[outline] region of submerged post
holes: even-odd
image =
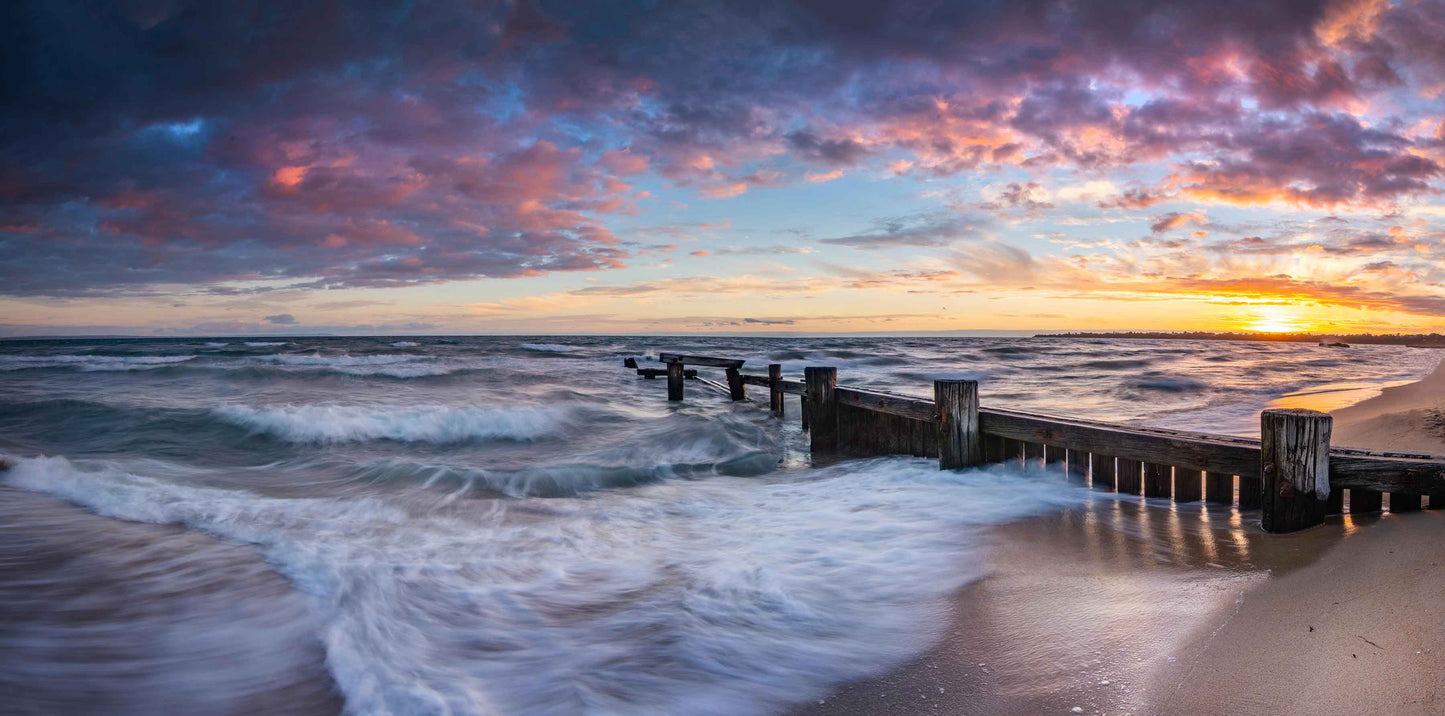
[[[810,446],[812,451],[835,451],[838,446],[837,434],[838,430],[837,409],[834,392],[837,384],[837,371],[835,367],[805,367],[806,395],[808,399],[808,418],[810,434]]]
[[[738,368],[727,368],[725,372],[730,394],[731,401],[740,401],[746,399],[746,388]]]
[[[954,469],[973,466],[982,462],[982,438],[979,427],[978,406],[978,382],[971,380],[935,380],[935,409],[939,424],[939,457],[940,469]]]
[[[1327,512],[1330,492],[1329,479],[1329,447],[1332,428],[1332,416],[1321,412],[1301,409],[1270,409],[1261,413],[1261,430],[1262,526],[1265,531],[1276,533],[1292,532],[1322,523]]]
[[[682,401],[684,396],[684,364],[677,362],[667,363],[668,391],[668,401]]]
[[[773,414],[780,418],[784,416],[784,397],[781,374],[782,370],[781,364],[768,364],[768,374],[770,398],[770,409]]]

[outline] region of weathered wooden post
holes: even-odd
[[[679,362],[671,362],[667,364],[668,388],[668,401],[682,401],[684,397],[684,365]]]
[[[978,382],[971,380],[934,380],[936,416],[939,422],[939,459],[940,469],[954,469],[974,466],[982,461],[982,438],[979,427],[978,404]]]
[[[1116,489],[1118,493],[1133,495],[1139,495],[1141,491],[1141,475],[1142,465],[1140,461],[1122,458],[1118,458],[1116,472]]]
[[[1175,502],[1196,502],[1202,500],[1203,473],[1199,470],[1177,467],[1177,465],[1174,469],[1174,492],[1173,497]]]
[[[725,371],[727,381],[731,400],[736,401],[746,400],[746,390],[739,368],[728,367]]]
[[[1078,484],[1086,484],[1089,467],[1089,452],[1070,449],[1066,451],[1066,470],[1067,478],[1070,482]]]
[[[1348,511],[1352,515],[1361,515],[1382,511],[1383,493],[1378,491],[1354,488],[1350,488],[1349,497],[1350,506]]]
[[[780,418],[784,417],[784,397],[781,374],[782,370],[781,364],[768,364],[768,374],[770,397],[770,410],[775,416]]]
[[[1422,498],[1418,495],[1409,495],[1397,493],[1390,493],[1390,513],[1397,513],[1411,511],[1417,511],[1422,509]]]
[[[1206,488],[1205,497],[1207,503],[1227,505],[1233,504],[1234,498],[1234,475],[1216,472],[1206,472],[1205,477]]]
[[[1263,486],[1261,497],[1261,524],[1265,531],[1276,533],[1292,532],[1323,523],[1328,507],[1329,487],[1329,447],[1332,428],[1332,416],[1321,412],[1301,409],[1268,409],[1261,414],[1261,475]]]
[[[1110,491],[1115,491],[1115,457],[1094,453],[1090,453],[1090,486],[1095,489]]]
[[[1149,497],[1171,497],[1172,471],[1170,466],[1153,463],[1145,463],[1143,467],[1144,485],[1144,496]]]
[[[834,393],[837,383],[837,369],[833,367],[805,367],[805,383],[809,406],[810,447],[813,452],[828,452],[837,450],[837,406]]]

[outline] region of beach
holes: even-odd
[[[1261,676],[1280,664],[1330,676],[1313,705],[1385,703],[1405,712],[1434,698],[1431,630],[1410,627],[1439,621],[1417,595],[1439,590],[1438,571],[1399,545],[1440,538],[1439,512],[1348,519],[1287,536],[1261,533],[1257,513],[1103,493],[1065,482],[1062,475],[999,465],[953,473],[922,457],[813,462],[794,400],[781,422],[761,408],[689,386],[688,401],[669,405],[661,384],[618,369],[622,357],[646,355],[657,339],[559,338],[176,340],[0,345],[0,483],[0,643],[0,687],[17,713],[77,712],[94,703],[114,713],[144,713],[163,706],[198,714],[379,712],[712,714],[1113,713],[1244,711],[1275,693]],[[1443,383],[1425,364],[1433,355],[1390,346],[1343,352],[1311,346],[1023,339],[827,339],[668,339],[694,354],[747,355],[750,364],[837,365],[846,383],[901,392],[925,390],[935,375],[973,375],[990,404],[1239,434],[1274,402],[1377,396],[1370,417],[1342,421],[1336,442],[1427,407]],[[1357,665],[1310,661],[1281,606],[1328,598],[1310,635],[1377,644],[1378,685],[1332,697]]]
[[[1258,528],[1258,513],[1208,506],[1102,497],[1077,510],[998,527],[994,531],[988,576],[954,596],[951,628],[928,654],[886,675],[848,685],[796,714],[1020,714],[1053,713],[1142,714],[1255,713],[1287,714],[1440,713],[1445,707],[1445,636],[1434,626],[1445,622],[1445,559],[1428,547],[1445,542],[1445,510],[1331,518],[1323,525],[1297,533],[1271,536]],[[1383,389],[1379,395],[1335,411],[1334,445],[1445,453],[1445,442],[1433,418],[1445,404],[1445,368],[1437,368],[1421,381]]]

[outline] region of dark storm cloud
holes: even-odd
[[[976,2],[436,2],[412,3],[16,0],[0,10],[0,292],[27,296],[147,291],[156,286],[266,280],[309,287],[388,286],[620,267],[631,254],[607,228],[606,216],[640,212],[632,178],[649,174],[720,198],[802,177],[788,162],[841,169],[906,155],[910,171],[941,175],[1002,165],[1102,168],[1158,160],[1178,163],[1170,188],[1141,187],[1112,201],[1120,208],[1145,207],[1167,193],[1241,203],[1275,199],[1310,205],[1382,204],[1431,191],[1442,170],[1400,126],[1364,126],[1347,106],[1386,87],[1436,83],[1445,64],[1441,3],[1301,2]],[[853,246],[938,246],[977,228],[909,224],[829,241]],[[1125,102],[1125,86],[1155,95],[1142,104]],[[1272,112],[1268,119],[1244,107],[1243,97]]]

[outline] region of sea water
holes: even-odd
[[[756,402],[734,403],[695,382],[681,405],[666,402],[664,382],[639,379],[620,362],[664,350],[747,358],[749,369],[780,361],[789,375],[808,365],[837,365],[841,383],[929,396],[934,377],[978,378],[984,404],[1108,420],[1249,435],[1262,408],[1289,395],[1381,386],[1424,376],[1438,359],[1432,352],[1383,345],[1340,349],[1275,343],[973,338],[379,338],[13,341],[0,343],[0,452],[12,467],[1,475],[0,517],[12,535],[124,565],[124,589],[108,593],[97,570],[15,562],[2,572],[15,588],[0,589],[0,610],[44,616],[0,621],[0,688],[24,711],[42,712],[80,679],[110,704],[159,707],[179,698],[191,712],[232,713],[299,669],[269,653],[317,654],[347,711],[358,713],[767,713],[826,694],[831,685],[881,672],[923,652],[946,622],[945,598],[981,574],[988,526],[1074,505],[1088,493],[1052,479],[999,467],[942,473],[930,459],[883,458],[812,467],[794,400],[782,422]],[[85,510],[15,508],[32,492],[55,497]],[[255,554],[255,570],[237,570],[238,549]],[[68,595],[62,606],[35,602],[50,593]],[[133,522],[177,527],[137,532]],[[203,593],[215,614],[192,606]],[[327,709],[281,700],[301,711]]]

